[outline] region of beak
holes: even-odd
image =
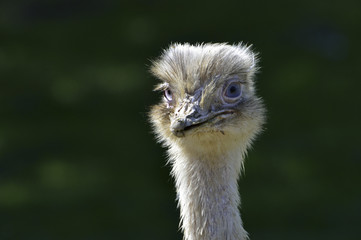
[[[170,129],[173,134],[178,137],[182,137],[185,135],[185,131],[198,127],[203,124],[209,121],[217,116],[224,114],[230,114],[234,112],[230,109],[228,109],[217,111],[207,111],[203,109],[199,106],[199,101],[192,101],[192,99],[187,98],[182,101],[179,107],[176,108],[174,114],[171,118],[171,122]]]
[[[178,137],[180,137],[184,136],[184,131],[188,130],[207,121],[208,120],[207,115],[201,116],[197,111],[195,107],[191,107],[189,113],[183,114],[179,111],[181,109],[177,109],[175,114],[173,118],[171,119],[171,123],[170,128],[172,133]]]

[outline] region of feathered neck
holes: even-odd
[[[240,203],[240,199],[237,181],[241,170],[244,153],[243,149],[238,148],[216,151],[214,150],[214,146],[209,146],[213,151],[207,151],[197,152],[184,149],[178,145],[174,145],[169,148],[170,157],[170,161],[172,165],[172,173],[175,177],[178,200],[181,216],[181,225],[184,235],[184,240],[244,240],[248,239],[247,234],[243,227],[238,207]]]

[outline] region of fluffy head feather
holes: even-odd
[[[203,151],[202,146],[210,144],[219,146],[230,147],[234,144],[240,144],[241,140],[247,147],[261,127],[264,121],[264,110],[262,102],[255,94],[254,83],[254,76],[258,68],[257,64],[258,60],[256,54],[251,51],[250,47],[241,45],[213,44],[192,45],[188,44],[174,44],[167,49],[158,60],[153,62],[151,71],[161,82],[155,89],[172,91],[172,101],[165,99],[159,104],[152,108],[150,116],[159,140],[163,142],[168,146],[175,144],[188,145],[191,149],[195,146]],[[195,115],[207,116],[205,115],[222,110],[230,110],[233,114],[222,114],[211,117],[201,124],[187,123],[195,127],[187,127],[184,131],[172,131],[172,122],[176,122],[176,119],[182,119],[186,122],[190,114],[191,109],[195,110]],[[229,81],[238,81],[242,86],[242,95],[238,102],[232,103],[222,101],[222,94]],[[180,116],[185,108],[189,111]]]

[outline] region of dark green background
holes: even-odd
[[[268,109],[268,121],[265,132],[258,138],[246,161],[246,172],[240,183],[243,220],[252,240],[321,240],[360,240],[361,230],[361,153],[360,147],[361,60],[361,3],[355,0],[333,1],[140,1],[23,1],[0,1],[0,239],[56,239],[84,240],[131,239],[181,239],[173,183],[165,162],[165,152],[154,140],[147,118],[148,108],[161,97],[151,90],[156,81],[148,73],[150,60],[155,58],[172,42],[248,42],[260,53],[262,70],[257,78],[259,94],[263,97]]]

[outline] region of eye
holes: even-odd
[[[168,87],[164,92],[164,97],[165,97],[167,101],[172,101],[173,97],[172,92]]]
[[[227,102],[231,102],[237,100],[241,97],[242,93],[242,86],[240,82],[231,82],[225,89],[223,93],[223,97]]]

